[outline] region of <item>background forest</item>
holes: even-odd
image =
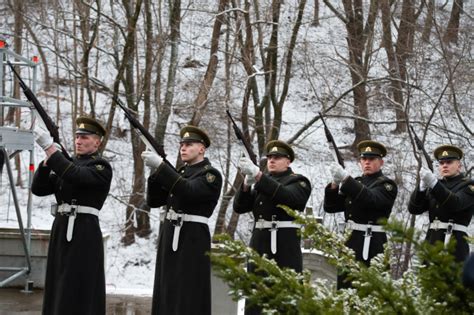
[[[452,143],[465,149],[464,169],[472,174],[474,117],[473,94],[473,52],[474,2],[462,0],[317,0],[306,1],[188,0],[94,0],[1,0],[0,36],[12,51],[29,58],[39,56],[39,74],[35,94],[60,128],[61,141],[70,152],[74,151],[74,120],[81,115],[89,115],[101,120],[110,132],[105,140],[104,156],[111,162],[114,172],[111,193],[101,213],[101,226],[110,236],[107,251],[107,284],[118,287],[152,288],[159,213],[147,207],[144,198],[148,172],[139,156],[145,147],[112,98],[120,98],[164,148],[170,161],[177,162],[179,131],[186,124],[200,126],[211,134],[212,144],[207,154],[225,179],[220,201],[211,220],[211,231],[215,234],[227,234],[236,239],[248,240],[250,217],[232,212],[232,198],[241,180],[236,166],[240,149],[225,111],[230,110],[260,158],[267,140],[281,139],[293,145],[297,155],[293,169],[311,179],[313,190],[308,204],[329,229],[334,229],[339,216],[325,215],[322,209],[323,189],[331,178],[327,169],[332,160],[318,113],[323,114],[346,161],[347,168],[353,176],[360,174],[354,153],[356,143],[367,138],[385,143],[389,151],[383,170],[399,184],[399,193],[392,215],[408,226],[421,228],[428,219],[411,217],[406,210],[408,196],[415,186],[421,159],[414,146],[413,135],[406,126],[410,123],[430,154],[437,145]],[[0,125],[29,129],[31,124],[30,110],[1,106]],[[3,174],[0,189],[0,226],[15,226],[9,189]],[[32,223],[34,228],[49,228],[52,220],[48,210],[53,198],[35,198]],[[405,242],[393,249],[394,275],[398,276],[409,267],[412,252]],[[29,155],[23,153],[15,159],[17,185],[21,196],[27,196],[27,170]],[[9,68],[5,68],[3,95],[25,99]],[[32,85],[31,69],[17,67],[27,84]],[[38,163],[45,155],[37,149],[34,156]],[[26,206],[26,197],[21,199],[21,205]]]

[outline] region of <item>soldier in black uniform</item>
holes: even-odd
[[[474,254],[471,254],[464,263],[462,281],[463,279],[463,285],[468,288],[472,290],[474,290]]]
[[[392,209],[397,193],[397,187],[394,181],[385,176],[381,171],[387,151],[384,145],[376,141],[366,140],[358,143],[358,149],[360,156],[359,162],[362,170],[362,176],[354,178],[349,175],[347,171],[338,164],[334,163],[329,167],[333,178],[332,182],[325,187],[324,210],[329,213],[344,212],[346,228],[351,229],[351,233],[345,245],[354,250],[356,260],[362,262],[368,266],[372,258],[383,251],[383,245],[387,242],[387,238],[380,223],[380,219],[388,219]],[[351,287],[350,281],[346,278],[346,273],[338,274],[337,288],[346,288]]]
[[[194,314],[211,315],[211,285],[210,281],[211,271],[209,255],[211,242],[208,221],[219,199],[222,183],[221,175],[204,156],[206,150],[210,145],[209,136],[202,130],[193,126],[187,126],[181,129],[180,156],[185,165],[177,171],[168,164],[163,162],[162,158],[154,152],[144,151],[142,157],[146,165],[157,170],[148,178],[147,201],[150,207],[158,207],[166,205],[166,215],[160,231],[156,265],[152,309],[152,314],[171,314],[188,315]]]
[[[409,212],[413,214],[418,215],[428,211],[429,214],[430,226],[427,232],[426,239],[429,243],[434,244],[437,240],[447,244],[451,240],[456,240],[456,246],[454,254],[456,261],[463,262],[469,254],[469,246],[465,238],[467,235],[467,230],[474,212],[474,181],[464,176],[461,170],[461,161],[463,154],[461,149],[452,145],[442,145],[434,150],[434,155],[439,163],[438,172],[443,177],[439,181],[432,172],[423,167],[420,171],[420,187],[417,187],[411,196],[409,204]]]
[[[104,249],[98,215],[109,192],[112,176],[112,170],[110,164],[97,152],[102,138],[106,132],[102,125],[94,119],[86,117],[81,117],[76,120],[77,128],[75,139],[76,154],[71,161],[64,156],[48,133],[36,133],[36,141],[45,151],[47,158],[39,164],[32,183],[32,192],[38,196],[43,196],[55,194],[57,204],[52,207],[52,213],[55,217],[51,231],[48,253],[43,309],[43,314],[52,315],[76,314],[81,315],[96,315],[105,314],[106,309],[105,300]]]
[[[275,140],[266,143],[267,166],[268,173],[264,173],[246,157],[242,157],[239,162],[239,166],[246,177],[244,182],[235,197],[233,205],[234,211],[241,214],[252,211],[255,222],[249,246],[262,255],[266,254],[269,259],[274,259],[280,267],[291,268],[298,272],[302,272],[302,257],[300,236],[298,232],[299,225],[292,222],[294,218],[276,205],[283,204],[295,210],[303,211],[311,192],[311,184],[307,178],[293,172],[290,166],[295,157],[294,152],[286,142]],[[259,314],[260,310],[255,307],[247,308],[245,314]],[[254,272],[255,267],[249,263],[248,272]]]

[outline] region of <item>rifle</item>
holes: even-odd
[[[7,63],[10,67],[14,74],[17,78],[26,98],[32,103],[38,114],[52,137],[54,142],[60,145],[62,152],[67,159],[72,160],[70,156],[66,150],[60,142],[59,136],[58,127],[49,116],[34,94],[25,83],[15,69],[10,61],[7,61]]]
[[[247,141],[242,132],[235,122],[229,110],[225,110],[233,126],[234,132],[236,136],[240,141],[244,148],[244,154],[257,166],[259,166],[257,161],[257,157],[255,153],[253,151],[249,142]]]
[[[334,158],[338,163],[340,165],[345,169],[344,160],[341,154],[329,129],[327,126],[325,121],[321,113],[322,112],[319,112],[319,116],[324,126],[324,129],[327,141],[329,145],[330,150]]]
[[[428,167],[431,171],[432,172],[434,172],[433,166],[433,162],[430,157],[428,153],[426,151],[422,142],[418,137],[415,132],[412,126],[410,124],[409,126],[412,132],[415,142],[417,148],[422,154],[423,155]]]
[[[162,157],[164,162],[174,170],[176,169],[166,158],[166,154],[164,150],[163,145],[159,144],[155,139],[141,123],[135,118],[134,113],[130,109],[125,106],[119,98],[114,95],[113,91],[100,80],[92,77],[89,77],[91,81],[105,90],[112,95],[112,98],[124,112],[126,118],[127,118],[134,129],[138,130],[141,139],[149,149],[153,150],[154,152]]]
[[[125,113],[125,117],[127,118],[134,129],[138,130],[141,139],[149,149],[152,149],[156,153],[162,157],[164,162],[169,165],[172,169],[176,170],[174,166],[166,159],[166,154],[164,150],[163,145],[159,144],[143,125],[135,118],[131,110],[126,107],[121,101],[121,100],[114,96],[111,96],[123,111]]]

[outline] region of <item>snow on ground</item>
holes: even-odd
[[[322,27],[310,27],[311,9],[307,8],[304,25],[300,33],[298,49],[294,51],[293,75],[284,109],[280,139],[287,140],[322,110],[321,106],[332,105],[334,95],[340,95],[351,86],[350,77],[345,66],[336,58],[336,54],[345,55],[345,31],[344,26],[322,5],[321,12]],[[159,216],[158,208],[151,211],[152,234],[146,239],[136,238],[136,243],[124,248],[120,242],[125,219],[125,210],[132,184],[132,162],[129,129],[125,138],[111,137],[104,155],[111,162],[114,173],[110,194],[101,212],[100,221],[103,233],[108,236],[106,263],[106,279],[108,292],[132,292],[146,295],[151,294],[153,284]],[[327,147],[321,123],[319,122],[310,127],[294,144],[296,159],[292,165],[293,171],[306,175],[311,181],[313,189],[308,205],[313,207],[315,215],[323,216],[325,224],[333,227],[336,221],[343,220],[341,215],[325,215],[322,210],[323,190],[330,178],[328,167],[333,159]],[[417,166],[407,134],[397,135],[390,133],[391,125],[379,124],[371,126],[373,139],[388,144],[389,152],[384,169],[388,176],[402,178],[401,191],[408,193],[414,186]],[[185,68],[179,67],[174,109],[171,114],[165,146],[170,162],[176,160],[179,127],[189,119],[190,111],[186,112],[187,106],[192,103],[205,68]],[[207,48],[212,24],[205,9],[214,10],[206,0],[196,4],[202,11],[190,8],[183,19],[180,66],[187,57],[206,63],[209,57]],[[221,68],[217,75],[209,101],[209,108],[202,122],[212,137],[213,143],[208,153],[213,165],[222,171],[226,161],[226,125],[221,92],[224,82]],[[340,108],[330,111],[331,115],[343,115],[326,119],[339,147],[346,147],[353,142],[352,120],[343,117],[352,112],[349,98],[341,101]],[[4,169],[0,185],[0,227],[18,227],[8,178]],[[51,197],[33,197],[31,225],[36,229],[50,229],[53,218],[49,213],[50,205],[55,199]],[[61,136],[68,149],[72,151],[73,144],[70,127],[71,104],[66,97],[60,104],[62,121]],[[28,152],[21,152],[23,187],[16,187],[24,224],[26,224]],[[437,63],[442,64],[440,56],[430,56],[432,64],[425,75],[428,80],[417,82],[437,97],[438,83],[436,79]],[[236,71],[234,84],[236,89],[230,96],[230,107],[237,108],[241,103],[241,90],[248,78]],[[370,117],[374,121],[386,121],[393,118],[394,110],[381,110],[372,103]],[[431,128],[427,142],[429,150],[451,139]],[[111,99],[98,94],[97,111],[100,118],[107,118]],[[98,78],[106,82],[112,82],[114,75],[111,62],[104,61]],[[427,111],[422,113],[413,112],[414,117],[423,117],[434,105],[421,96],[415,95],[412,102],[425,102],[420,108]],[[398,217],[407,218],[406,200],[399,199],[394,210]],[[40,99],[49,113],[56,113],[56,100],[45,96]],[[120,112],[116,112],[114,128],[128,129],[129,125]],[[459,108],[465,112],[472,111],[472,100],[466,100],[471,94],[458,95],[460,104],[470,105]],[[231,159],[231,179],[241,150],[234,144]],[[248,216],[243,216],[239,225],[242,238],[248,238]],[[359,174],[358,164],[351,158],[346,162],[348,171],[352,174]],[[386,76],[385,70],[375,64],[370,73],[371,77]],[[282,17],[282,23],[293,23],[294,12],[286,10]],[[36,146],[34,165],[38,164],[45,155]],[[380,64],[384,63],[385,53],[381,50],[374,57]],[[287,42],[291,32],[281,32],[281,43]],[[417,227],[422,228],[428,217],[417,218]],[[211,234],[215,226],[216,210],[210,221]],[[474,151],[467,152],[466,160],[472,164]],[[436,115],[434,123],[441,126],[441,115]],[[263,86],[263,77],[257,77],[258,85]],[[466,140],[462,145],[472,149]],[[465,119],[468,123],[473,121],[466,115]],[[69,95],[69,89],[60,92]],[[27,121],[23,127],[29,126]],[[317,53],[317,58],[311,54]]]

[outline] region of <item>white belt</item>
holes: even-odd
[[[208,218],[203,216],[193,215],[182,213],[178,213],[171,209],[166,213],[166,220],[173,221],[174,229],[173,237],[172,246],[173,251],[177,251],[178,247],[180,230],[182,226],[183,222],[193,222],[197,223],[208,224]]]
[[[73,206],[66,203],[62,203],[64,204],[58,205],[58,207],[57,212],[61,214],[68,214],[69,216],[68,220],[68,224],[66,236],[67,241],[69,242],[72,240],[74,225],[74,223],[77,213],[87,214],[91,214],[97,216],[99,216],[99,210],[95,208],[87,206],[75,205]]]
[[[450,240],[453,231],[457,231],[467,233],[468,229],[468,227],[463,225],[450,222],[446,223],[439,220],[434,220],[434,221],[430,223],[429,229],[434,230],[444,229],[446,230],[444,242],[445,247],[446,247]]]
[[[379,225],[363,224],[356,223],[351,220],[350,220],[346,222],[346,227],[349,229],[354,230],[361,231],[365,232],[364,238],[364,242],[362,256],[364,260],[367,260],[369,256],[370,243],[372,235],[372,232],[384,232],[383,226]]]
[[[295,223],[292,221],[266,221],[262,219],[260,219],[256,222],[255,227],[257,229],[270,229],[271,243],[271,252],[276,255],[277,249],[277,230],[281,228],[300,228],[303,226],[300,224]]]

